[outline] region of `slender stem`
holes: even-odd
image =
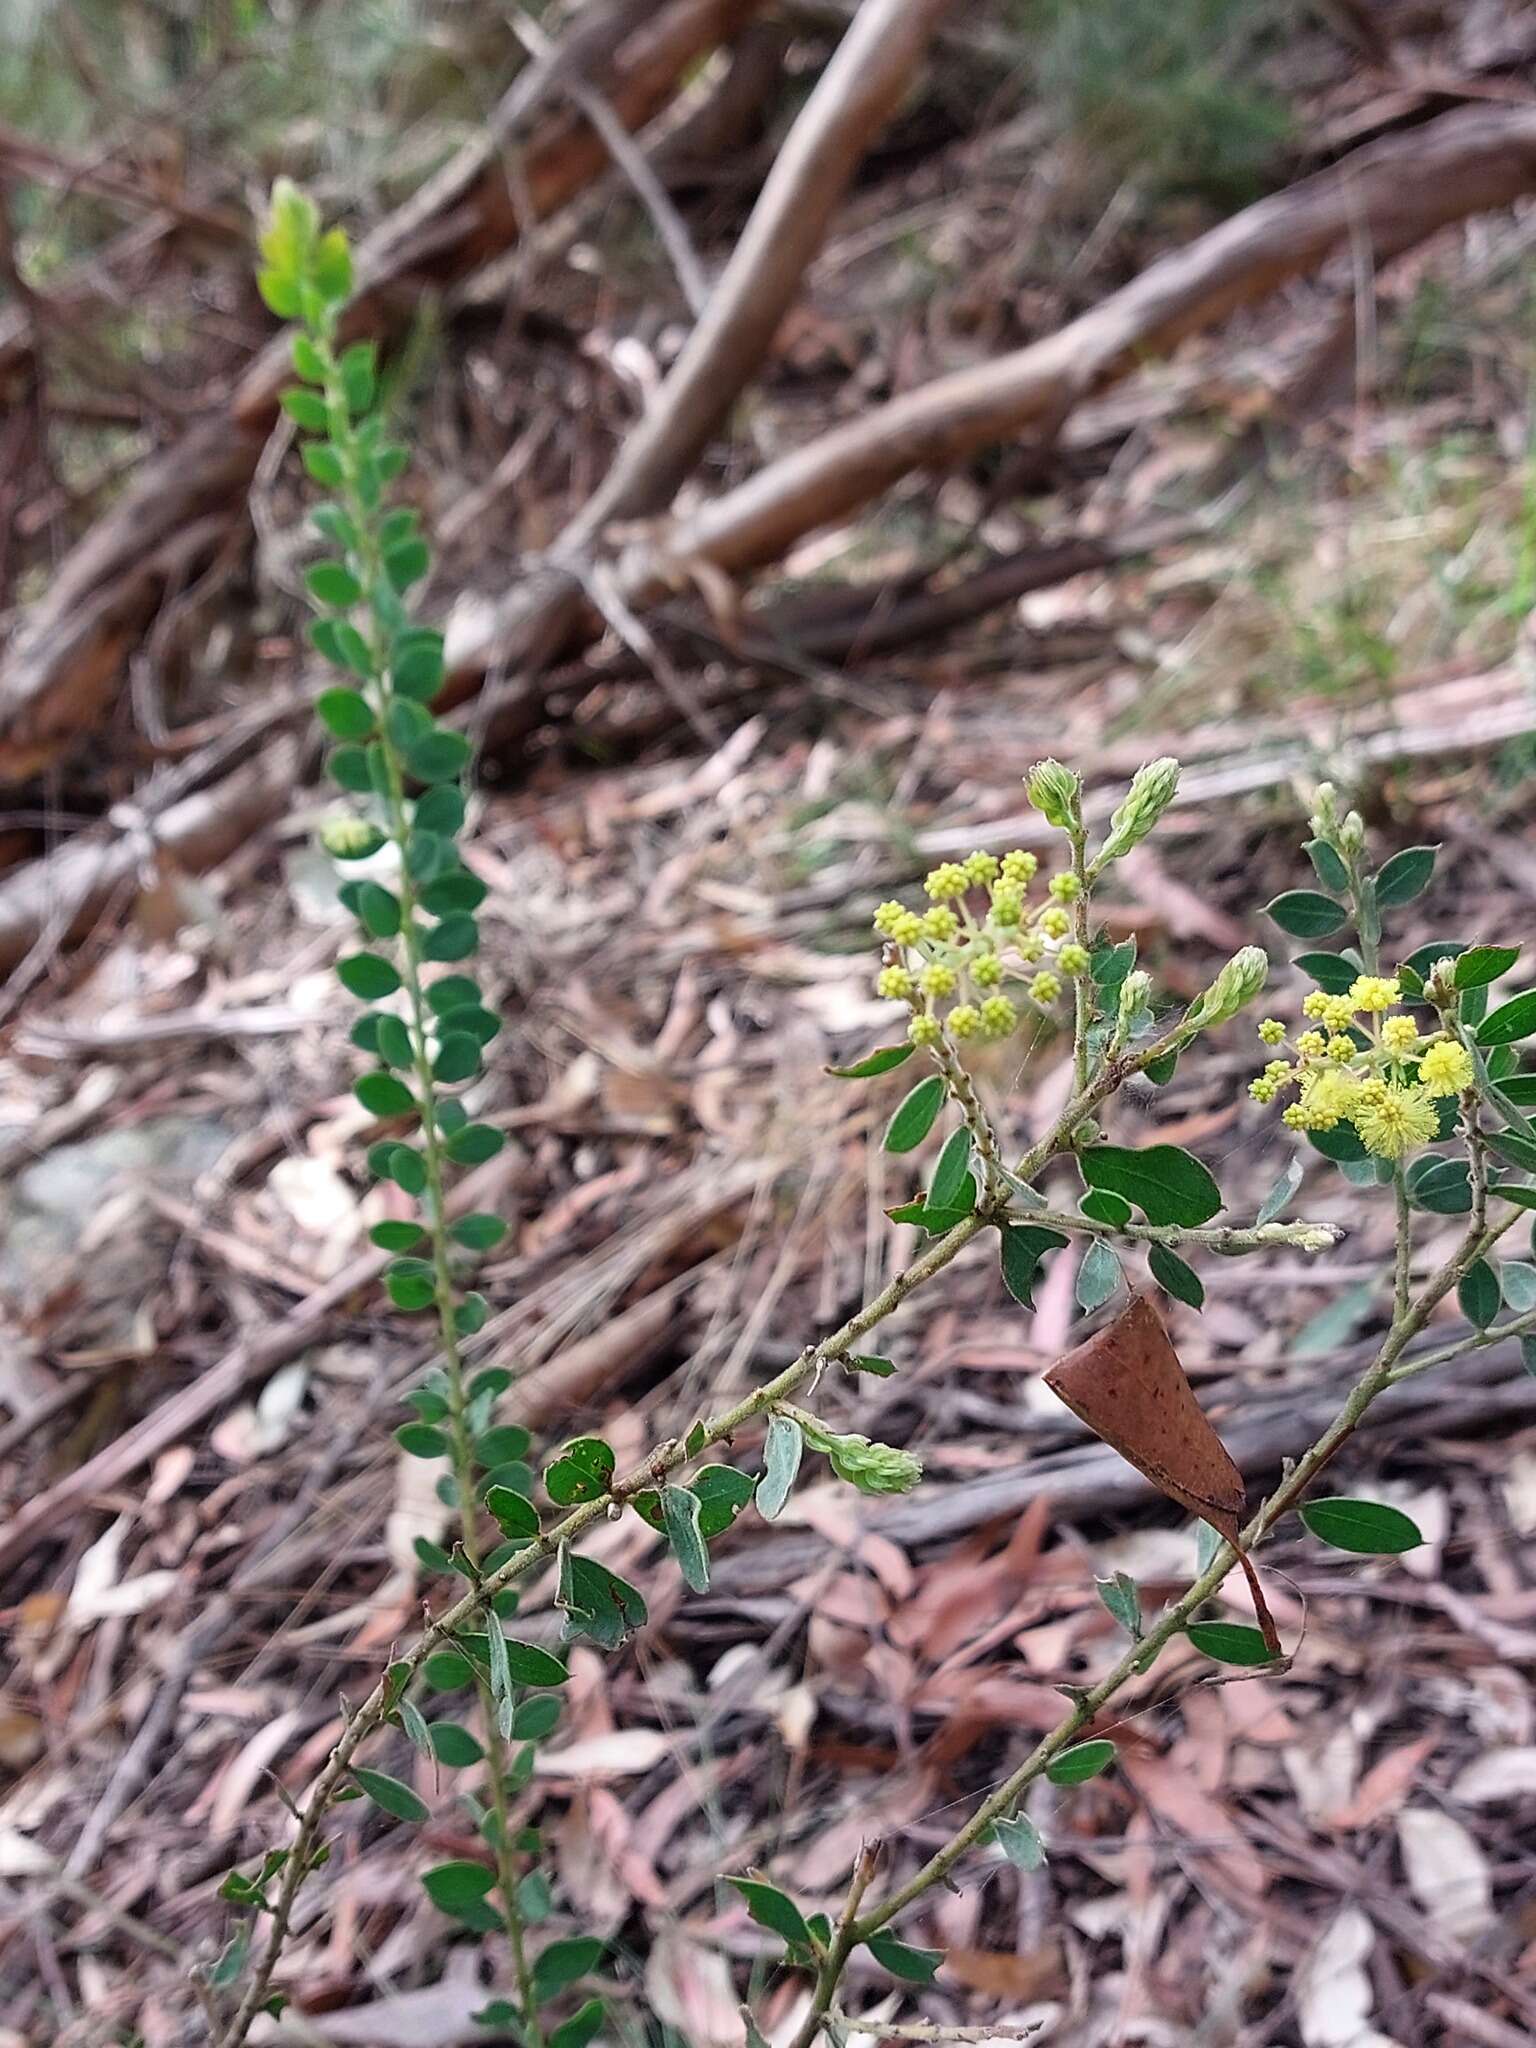
[[[1487,1227],[1476,1216],[1461,1244],[1429,1280],[1421,1293],[1394,1322],[1372,1363],[1350,1391],[1335,1418],[1253,1516],[1236,1544],[1222,1543],[1207,1568],[1161,1619],[1128,1649],[1098,1684],[1077,1696],[1070,1711],[910,1879],[851,1925],[851,1941],[838,1944],[843,1955],[886,1925],[933,1886],[947,1881],[954,1867],[997,1818],[1009,1812],[1026,1789],[1083,1730],[1130,1679],[1143,1673],[1161,1650],[1220,1587],[1242,1553],[1251,1550],[1293,1506],[1348,1439],[1380,1392],[1409,1370],[1398,1366],[1403,1350],[1461,1278],[1523,1211]],[[839,1980],[830,1968],[835,1950],[829,1950],[813,1991],[812,2003],[789,2048],[812,2048],[832,2008]],[[1469,1337],[1432,1358],[1412,1362],[1417,1371],[1495,1340],[1495,1332]],[[1500,1335],[1514,1334],[1524,1324],[1536,1328],[1535,1311],[1510,1323]]]
[[[808,1348],[782,1373],[698,1426],[690,1436],[691,1452],[681,1440],[663,1443],[599,1497],[578,1506],[435,1617],[353,1715],[310,1790],[273,1905],[272,1924],[257,1967],[219,2048],[240,2048],[270,1989],[273,1972],[285,1942],[296,1897],[318,1848],[321,1824],[360,1746],[389,1716],[400,1685],[407,1685],[434,1650],[475,1619],[496,1594],[550,1560],[614,1507],[736,1432],[849,1352],[918,1288],[950,1264],[988,1222],[980,1213],[966,1219],[930,1246],[833,1334]]]
[[[1228,1226],[1192,1227],[1135,1223],[1109,1225],[1075,1212],[1058,1212],[1045,1208],[1030,1208],[1020,1220],[1071,1234],[1210,1250],[1222,1255],[1237,1256],[1259,1250],[1288,1246],[1314,1252],[1330,1248],[1344,1233],[1339,1225],[1303,1222],[1275,1223],[1248,1227]]]
[[[1079,1094],[1086,1090],[1089,1080],[1089,1033],[1093,1017],[1095,989],[1091,973],[1086,972],[1074,978],[1074,1036],[1073,1053],[1076,1090]],[[1078,883],[1078,892],[1072,904],[1073,940],[1086,952],[1089,946],[1090,886],[1086,854],[1086,833],[1080,824],[1070,831],[1072,855],[1071,871]]]
[[[974,1148],[982,1167],[982,1204],[987,1208],[999,1201],[1005,1190],[1005,1170],[996,1133],[981,1103],[971,1076],[946,1036],[933,1051],[933,1056],[971,1134]]]
[[[1393,1183],[1394,1187],[1396,1227],[1394,1262],[1394,1323],[1406,1316],[1410,1308],[1412,1257],[1413,1253],[1412,1218],[1405,1173],[1399,1162],[1394,1169]]]
[[[343,464],[343,494],[355,536],[354,554],[369,620],[368,639],[385,788],[383,798],[388,835],[398,854],[397,891],[401,910],[397,952],[405,993],[425,1179],[422,1204],[433,1272],[433,1292],[442,1361],[451,1465],[457,1497],[460,1544],[470,1567],[478,1567],[481,1553],[468,1396],[457,1322],[458,1292],[454,1277],[446,1192],[444,1137],[432,1059],[433,1015],[423,980],[418,891],[407,857],[411,832],[403,764],[392,733],[391,714],[395,702],[386,625],[379,612],[385,574],[379,546],[377,520],[360,487],[357,437],[333,353],[327,347],[325,396],[332,440]],[[520,1873],[511,1838],[506,1792],[508,1753],[499,1725],[497,1704],[484,1677],[477,1673],[476,1686],[485,1732],[486,1768],[496,1825],[493,1852],[529,2048],[543,2048],[543,2035],[532,1996],[518,1893]]]

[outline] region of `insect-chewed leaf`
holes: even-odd
[[[753,1920],[790,1943],[811,1948],[810,1930],[801,1911],[789,1895],[765,1880],[749,1877],[730,1877],[725,1881],[741,1895]]]
[[[891,1974],[907,1982],[930,1983],[944,1959],[944,1950],[923,1948],[904,1943],[881,1931],[867,1937],[865,1944],[876,1960]]]
[[[570,1506],[595,1500],[607,1491],[615,1473],[615,1459],[612,1447],[600,1438],[586,1437],[569,1441],[544,1474],[544,1483],[551,1499],[559,1506]]]
[[[1303,1523],[1315,1536],[1337,1548],[1359,1554],[1399,1554],[1423,1544],[1422,1532],[1408,1515],[1386,1504],[1343,1497],[1329,1497],[1304,1502],[1299,1511]]]
[[[1098,1145],[1087,1148],[1079,1157],[1085,1180],[1091,1188],[1106,1188],[1139,1207],[1151,1224],[1196,1227],[1209,1221],[1222,1207],[1221,1191],[1206,1167],[1190,1153],[1168,1144],[1136,1149]]]
[[[846,1067],[827,1066],[824,1071],[834,1077],[855,1079],[870,1078],[891,1070],[902,1064],[912,1056],[916,1049],[909,1041],[899,1044],[878,1048],[854,1064]]]
[[[1303,1170],[1300,1154],[1292,1154],[1286,1166],[1266,1197],[1257,1214],[1256,1223],[1261,1226],[1273,1221],[1281,1214],[1297,1191],[1303,1177]]]
[[[520,1493],[504,1486],[492,1485],[485,1495],[485,1505],[506,1536],[531,1540],[538,1535],[540,1528],[539,1516],[532,1502]]]
[[[1060,1785],[1075,1785],[1098,1775],[1114,1761],[1116,1754],[1115,1743],[1106,1739],[1093,1739],[1065,1749],[1048,1765],[1046,1775],[1051,1782]]]
[[[1042,1258],[1047,1251],[1064,1246],[1068,1240],[1061,1232],[1043,1226],[1006,1224],[1001,1229],[1001,1270],[1006,1287],[1015,1300],[1027,1309],[1033,1309],[1032,1286]]]
[[[789,1418],[776,1413],[770,1415],[764,1447],[764,1469],[756,1493],[756,1506],[765,1520],[774,1520],[782,1511],[798,1473],[804,1450],[804,1439],[798,1424]]]
[[[1107,1189],[1093,1188],[1084,1194],[1078,1205],[1082,1214],[1094,1221],[1116,1228],[1130,1221],[1133,1213],[1131,1204],[1121,1196]]]
[[[604,1648],[615,1649],[648,1620],[646,1604],[639,1590],[601,1564],[572,1550],[568,1544],[561,1544],[555,1605],[564,1613],[563,1640],[570,1641],[584,1634]]]
[[[394,1817],[418,1823],[428,1818],[430,1809],[411,1787],[386,1773],[354,1765],[352,1774],[372,1802]]]
[[[1274,1661],[1275,1655],[1259,1630],[1245,1624],[1212,1622],[1190,1624],[1186,1630],[1188,1639],[1194,1647],[1213,1660],[1246,1667],[1257,1666]]]
[[[883,1148],[887,1153],[901,1154],[914,1149],[927,1137],[943,1105],[945,1090],[943,1078],[935,1073],[918,1083],[903,1100],[890,1119],[883,1140]]]

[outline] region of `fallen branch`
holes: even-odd
[[[359,297],[349,310],[348,333],[387,336],[399,327],[414,296],[398,287],[422,276],[440,284],[468,274],[519,237],[518,195],[523,195],[536,220],[549,217],[608,166],[608,149],[581,113],[567,108],[549,115],[521,151],[516,195],[502,159],[508,134],[546,87],[563,73],[590,78],[620,122],[634,130],[664,107],[692,63],[758,11],[759,0],[624,0],[617,7],[587,8],[551,60],[515,81],[487,134],[463,151],[373,235],[359,256]],[[265,346],[220,413],[147,465],[105,517],[74,548],[12,642],[0,674],[0,782],[24,779],[59,757],[94,722],[117,686],[127,655],[155,609],[165,582],[145,547],[172,548],[187,529],[217,513],[217,538],[244,515],[244,499],[290,371],[289,337],[282,333]]]

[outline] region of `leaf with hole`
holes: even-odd
[[[1419,1528],[1408,1515],[1386,1504],[1344,1497],[1329,1497],[1304,1501],[1299,1510],[1301,1520],[1311,1533],[1337,1549],[1364,1555],[1397,1555],[1419,1546],[1424,1540]]]
[[[611,1446],[600,1438],[586,1437],[569,1441],[544,1473],[544,1483],[550,1497],[557,1505],[568,1507],[597,1499],[607,1491],[615,1472],[615,1458]]]
[[[605,1649],[616,1649],[647,1620],[647,1605],[638,1590],[606,1567],[571,1550],[569,1544],[561,1544],[555,1603],[564,1615],[562,1639],[569,1642],[584,1634]]]
[[[935,1074],[918,1083],[904,1099],[891,1118],[883,1138],[883,1149],[889,1154],[903,1154],[916,1148],[928,1135],[944,1103],[945,1087],[942,1077]]]

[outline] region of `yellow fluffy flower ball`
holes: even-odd
[[[1471,1056],[1463,1046],[1452,1042],[1440,1042],[1428,1048],[1419,1064],[1420,1082],[1432,1097],[1458,1096],[1473,1084],[1474,1072]]]

